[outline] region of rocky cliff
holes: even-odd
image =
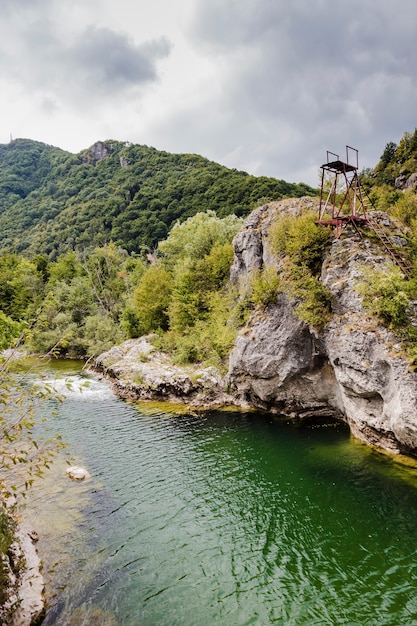
[[[190,372],[175,368],[143,339],[130,341],[101,356],[95,366],[112,377],[119,395],[132,398],[181,399],[195,405],[213,406],[226,403],[266,410],[295,419],[320,419],[332,417],[346,421],[355,435],[365,441],[390,451],[417,455],[417,375],[410,370],[399,340],[367,313],[356,288],[356,282],[364,268],[384,267],[391,261],[378,242],[346,230],[341,239],[334,239],[322,265],[321,280],[331,293],[332,319],[322,330],[313,329],[297,317],[294,303],[283,293],[279,293],[274,302],[253,312],[245,328],[241,330],[230,356],[229,369],[224,382],[213,369]],[[232,281],[243,281],[254,270],[273,265],[279,273],[279,263],[271,252],[268,241],[269,227],[279,213],[296,215],[315,207],[317,201],[310,197],[273,203],[257,208],[247,219],[234,241],[235,254],[231,274]],[[385,213],[373,217],[382,220],[399,243],[402,238]]]
[[[294,305],[283,293],[262,312],[255,311],[245,329],[240,334],[231,355],[227,383],[237,398],[254,406],[301,419],[332,415],[346,421],[355,435],[366,441],[391,451],[415,454],[417,450],[417,375],[410,370],[397,338],[371,318],[364,308],[355,286],[357,278],[364,267],[382,267],[389,262],[389,257],[378,244],[347,230],[342,238],[334,240],[322,266],[321,280],[331,290],[333,319],[319,332],[312,329],[298,319],[294,311]],[[299,213],[311,205],[311,199],[298,199],[261,207],[252,213],[234,242],[235,254],[232,275],[235,281],[262,264],[275,263],[268,246],[268,227],[277,212]],[[394,237],[400,237],[386,215],[379,215],[391,229]]]

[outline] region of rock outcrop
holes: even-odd
[[[410,175],[402,174],[395,179],[395,188],[405,191],[417,188],[417,172],[415,172]]]
[[[322,267],[321,281],[331,290],[333,318],[320,333],[310,328],[296,317],[293,304],[283,293],[263,311],[255,311],[247,326],[239,336],[231,355],[227,383],[237,397],[252,405],[299,419],[331,414],[346,421],[354,434],[366,441],[391,451],[415,454],[417,450],[417,375],[410,370],[397,339],[367,314],[354,284],[365,267],[383,267],[390,261],[379,246],[350,233],[334,241]],[[268,251],[268,239],[265,224],[272,220],[278,208],[273,205],[256,209],[246,222],[243,230],[236,238],[233,276],[237,280],[259,265],[258,250],[262,251],[263,262],[273,262]],[[278,210],[302,211],[306,202],[302,200],[280,202]]]
[[[93,369],[104,374],[111,380],[114,391],[122,398],[137,400],[152,400],[176,402],[185,402],[190,405],[197,406],[203,405],[219,406],[232,400],[223,390],[223,380],[216,368],[212,367],[203,368],[181,367],[175,365],[167,354],[156,349],[145,336],[138,339],[130,339],[102,354],[95,361]]]
[[[29,626],[40,623],[45,609],[44,600],[44,581],[41,571],[41,563],[34,544],[38,540],[35,531],[28,527],[24,523],[20,523],[14,531],[14,541],[8,550],[8,554],[3,556],[3,574],[7,576],[8,587],[7,598],[0,608],[0,620],[2,624],[9,624],[13,626]]]

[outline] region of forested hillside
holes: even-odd
[[[0,263],[0,347],[23,331],[28,348],[34,352],[86,357],[96,354],[126,338],[150,333],[181,362],[198,361],[225,362],[238,330],[253,308],[267,305],[283,289],[299,301],[298,311],[303,320],[316,327],[328,322],[332,299],[320,280],[321,255],[331,239],[330,232],[316,224],[316,212],[280,220],[270,233],[271,243],[286,269],[285,280],[273,270],[255,272],[241,292],[228,279],[233,255],[232,240],[243,224],[242,217],[265,200],[315,193],[307,187],[230,170],[196,155],[174,155],[141,146],[110,142],[99,143],[77,155],[35,142],[21,139],[0,148],[1,244]],[[364,287],[364,297],[373,311],[410,343],[413,362],[417,362],[417,330],[408,324],[407,311],[417,297],[417,195],[413,177],[417,177],[417,132],[405,134],[399,144],[388,143],[376,168],[362,173],[363,182],[376,208],[388,211],[400,223],[402,253],[412,269],[408,281],[397,268],[370,276]]]
[[[194,154],[172,154],[144,146],[112,141],[99,142],[78,154],[74,155],[54,147],[26,139],[18,139],[0,146],[0,249],[7,252],[22,253],[28,256],[38,253],[45,253],[54,258],[71,249],[81,249],[113,242],[128,251],[137,253],[155,247],[160,240],[165,239],[173,224],[179,219],[183,220],[202,211],[213,210],[220,217],[232,214],[243,217],[262,201],[317,193],[305,184],[292,184],[272,178],[251,176],[244,172],[230,169]]]

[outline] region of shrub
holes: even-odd
[[[269,233],[269,240],[272,251],[278,256],[285,257],[289,257],[294,264],[306,266],[314,275],[320,271],[322,262],[326,249],[330,243],[332,236],[330,230],[316,224],[316,217],[315,213],[309,212],[295,217],[287,215],[281,216],[271,225]]]
[[[363,305],[379,318],[382,323],[390,329],[394,330],[408,325],[409,321],[407,313],[410,303],[410,292],[413,288],[413,283],[407,281],[401,271],[397,266],[392,264],[388,269],[377,269],[370,271],[368,267],[362,274],[361,281],[357,286],[357,290],[363,298]]]
[[[272,266],[268,266],[259,270],[253,271],[250,276],[248,288],[249,292],[247,296],[248,300],[254,305],[258,307],[264,307],[275,301],[280,287],[280,280],[276,268]]]
[[[280,274],[281,278],[279,288],[291,298],[297,301],[295,310],[298,317],[310,326],[320,328],[329,321],[331,314],[331,295],[329,290],[321,283],[320,276],[321,267],[325,252],[330,243],[332,236],[331,232],[316,223],[316,215],[310,212],[295,217],[287,215],[279,217],[274,224],[270,227],[269,238],[271,249],[281,264]],[[265,284],[264,298],[272,297],[271,285],[270,281]],[[279,285],[273,285],[276,290]]]

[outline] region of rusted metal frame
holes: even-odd
[[[352,223],[354,228],[361,238],[363,238],[363,234],[358,225],[358,220],[356,219],[351,219],[351,223]]]
[[[319,214],[319,219],[321,219],[323,215],[323,208],[322,210],[323,204],[323,196],[324,182],[324,178],[325,172],[324,167],[321,167],[322,173],[321,182],[320,195]]]
[[[357,171],[358,170],[359,164],[358,155],[358,151],[357,149],[350,146],[346,145],[346,163],[350,165],[352,165],[353,164],[349,163],[349,151],[351,151],[355,152],[356,158],[356,167],[355,165]]]
[[[325,170],[332,171],[324,166],[322,166],[322,180],[321,193],[319,213],[319,218],[321,220],[329,205],[331,205],[331,215],[333,219],[335,216],[335,206],[337,186],[337,172],[333,182],[330,188],[323,206],[323,198],[324,176]]]
[[[406,277],[409,278],[411,277],[411,269],[406,261],[398,254],[394,250],[391,243],[388,243],[387,240],[389,241],[389,237],[384,230],[376,221],[367,219],[367,222],[370,228],[375,234],[381,242],[391,258],[401,270]]]
[[[322,172],[319,212],[319,223],[333,227],[337,238],[345,228],[350,220],[346,220],[342,210],[348,201],[350,215],[355,217],[357,213],[358,188],[360,190],[359,180],[357,176],[358,162],[358,150],[348,145],[346,147],[346,163],[341,162],[338,154],[327,151],[327,163],[321,166]],[[345,184],[345,192],[341,202],[338,207],[336,206],[339,175],[343,175]],[[333,175],[333,180],[324,203],[324,183],[326,171]],[[356,165],[349,163],[350,152],[354,152],[355,155]],[[323,220],[324,212],[331,212],[331,220]],[[330,155],[336,159],[330,163]],[[353,172],[353,176],[350,180],[348,174]],[[363,201],[360,195],[359,200],[363,207]],[[357,227],[352,219],[352,223]],[[328,210],[331,205],[331,211]]]
[[[342,201],[340,205],[338,214],[340,215],[342,212],[344,206],[347,199],[349,199],[349,207],[351,210],[351,204],[349,190],[349,184],[346,171],[344,169],[343,173],[345,181],[345,188],[346,190]]]

